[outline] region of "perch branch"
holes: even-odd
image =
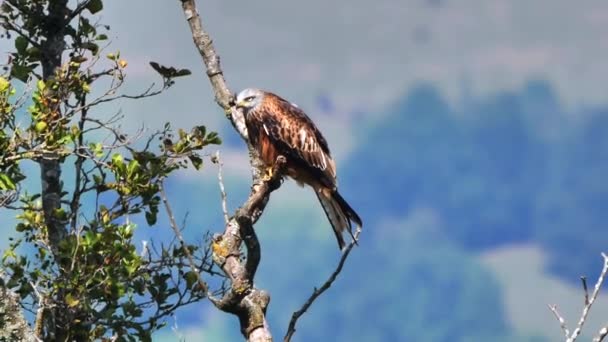
[[[194,0],[180,0],[185,17],[191,30],[193,41],[201,56],[206,68],[206,72],[212,86],[216,101],[226,114],[227,118],[247,143],[252,169],[253,182],[251,194],[247,200],[227,222],[224,233],[215,235],[212,244],[214,262],[221,267],[230,280],[231,286],[221,299],[209,298],[219,309],[236,315],[239,319],[242,333],[248,341],[273,341],[265,316],[270,297],[268,293],[253,286],[254,278],[261,256],[260,245],[254,230],[253,225],[261,215],[272,192],[281,186],[280,170],[276,170],[274,178],[266,182],[261,180],[259,169],[260,161],[257,154],[249,142],[243,114],[234,107],[234,98],[225,81],[220,64],[220,59],[216,52],[209,34],[205,31]],[[240,245],[244,242],[246,249],[243,261]],[[284,159],[278,161],[276,168],[281,169],[284,163]]]

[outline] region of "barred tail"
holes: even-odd
[[[343,250],[346,245],[343,236],[344,231],[348,232],[355,243],[356,243],[356,239],[352,231],[352,221],[359,227],[362,227],[362,221],[358,215],[337,191],[323,191],[321,190],[316,192],[319,200],[331,224],[337,240],[340,249]]]

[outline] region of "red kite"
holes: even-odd
[[[250,88],[244,90],[237,95],[236,104],[243,112],[250,142],[257,150],[262,160],[270,170],[276,162],[278,156],[283,156],[286,160],[285,169],[288,176],[292,178],[300,185],[308,185],[313,188],[334,230],[340,249],[344,249],[345,245],[343,234],[346,230],[354,238],[352,231],[352,222],[361,228],[362,222],[358,215],[338,192],[336,177],[336,166],[324,137],[312,121],[300,108],[286,100],[270,92]]]

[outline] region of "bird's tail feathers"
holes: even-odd
[[[357,243],[357,239],[353,234],[352,227],[352,223],[355,223],[359,228],[362,227],[362,222],[359,216],[337,191],[326,192],[322,191],[317,191],[317,196],[325,212],[327,217],[331,224],[339,246],[341,250],[344,250],[346,244],[343,237],[344,230],[348,232],[355,243]]]

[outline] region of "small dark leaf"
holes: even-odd
[[[150,64],[152,68],[156,71],[162,76],[166,78],[172,78],[190,75],[191,71],[187,69],[177,69],[174,67],[167,67],[159,64],[159,63],[151,61]]]
[[[96,31],[93,25],[91,25],[89,20],[83,17],[81,17],[80,22],[80,33],[83,35],[87,36],[91,34],[95,34],[97,32]]]
[[[40,50],[36,47],[29,47],[26,52],[29,56],[29,60],[32,62],[37,61],[39,61],[41,56]]]
[[[83,63],[88,60],[87,59],[87,58],[83,56],[75,56],[71,58],[72,62],[79,63]]]
[[[99,46],[97,44],[90,42],[85,42],[80,45],[80,46],[85,49],[89,50],[95,55],[97,54],[99,50]]]
[[[19,65],[13,65],[11,69],[11,76],[25,83],[27,82],[29,75],[29,73],[33,70],[25,66]]]
[[[184,275],[185,281],[186,279],[187,288],[192,288],[192,287],[198,280],[198,275],[193,271],[189,271]]]
[[[206,127],[202,125],[198,126],[196,126],[195,125],[194,130],[198,130],[197,135],[201,135],[199,136],[204,137],[206,133]]]
[[[15,47],[18,53],[21,55],[25,54],[28,44],[28,43],[27,39],[21,36],[17,36],[15,40]]]
[[[146,220],[148,224],[149,225],[153,225],[155,224],[157,220],[157,216],[156,213],[152,212],[150,212],[146,211],[145,216]]]
[[[221,139],[220,138],[217,133],[218,132],[211,132],[206,136],[205,141],[205,145],[214,144],[218,145],[222,143]]]
[[[202,166],[203,162],[202,158],[197,155],[191,155],[187,158],[189,158],[193,165],[196,170],[200,170],[201,166]]]
[[[102,0],[90,0],[86,7],[92,15],[102,10],[103,8],[103,4]]]
[[[164,76],[164,72],[165,74],[167,72],[166,68],[160,65],[156,62],[151,61],[149,64],[150,64],[152,68],[160,74]]]
[[[178,77],[190,75],[192,74],[190,70],[188,69],[178,69],[175,73],[174,77]]]

